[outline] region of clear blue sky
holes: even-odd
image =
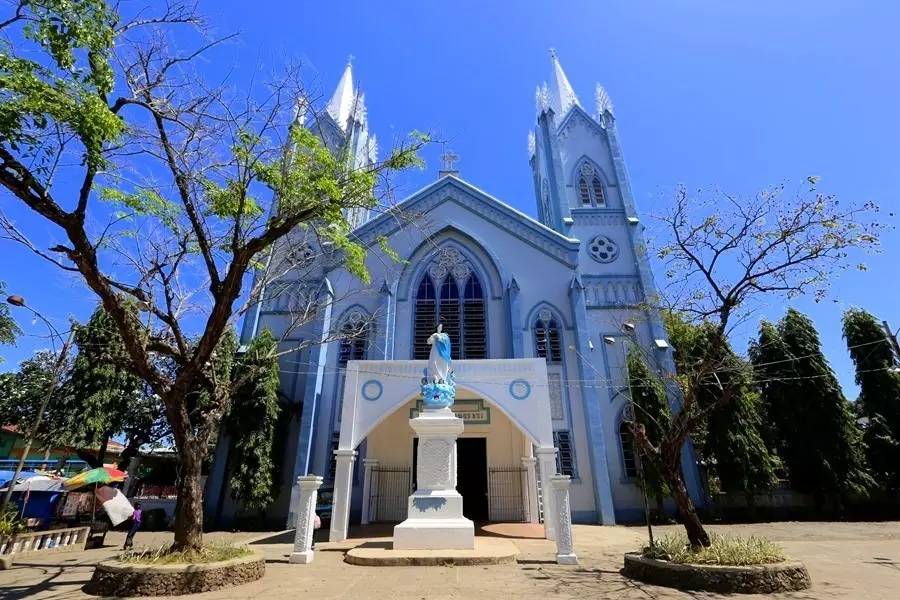
[[[353,53],[356,77],[366,94],[370,124],[383,144],[413,129],[435,131],[452,142],[464,178],[531,215],[535,211],[525,137],[534,122],[534,86],[551,75],[547,47],[554,46],[582,102],[592,108],[594,82],[602,82],[611,95],[639,209],[644,214],[660,212],[671,189],[678,183],[749,193],[765,185],[822,175],[821,188],[848,200],[875,200],[888,212],[900,210],[900,149],[900,2],[836,0],[677,1],[488,2],[471,0],[447,2],[222,1],[201,3],[217,33],[241,32],[239,40],[209,56],[203,68],[241,84],[257,71],[267,73],[291,57],[305,63],[310,84],[330,95],[348,55]],[[822,304],[799,300],[794,306],[812,316],[849,397],[855,397],[852,367],[840,335],[840,312],[850,305],[862,306],[899,326],[900,231],[886,233],[882,255],[867,259],[868,273],[848,272],[834,284],[832,298]],[[15,246],[0,241],[0,279],[62,325],[68,313],[84,319],[94,303],[80,283],[51,269]],[[8,368],[46,343],[26,336],[17,349],[0,349]],[[408,193],[436,177],[437,149],[428,154],[429,169],[403,182]],[[58,236],[43,225],[34,231],[36,242]],[[785,307],[776,301],[763,314],[777,319]],[[736,342],[741,351],[755,323]],[[25,322],[28,332],[41,331]]]

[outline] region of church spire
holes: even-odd
[[[581,105],[559,61],[555,48],[550,48],[550,52],[553,69],[553,77],[551,81],[550,92],[550,103],[558,119],[561,119],[573,105]]]
[[[333,94],[326,107],[326,111],[331,116],[341,129],[346,129],[347,123],[353,111],[355,102],[355,93],[353,87],[352,62],[353,56],[349,57],[344,71]]]

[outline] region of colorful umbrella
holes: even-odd
[[[64,487],[68,490],[76,489],[87,485],[100,484],[105,484],[113,482],[121,482],[127,477],[127,473],[114,468],[106,467],[97,468],[82,472],[68,479],[64,483]]]

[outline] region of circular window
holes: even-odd
[[[361,389],[362,395],[366,400],[374,402],[380,398],[383,392],[383,386],[378,380],[368,380],[363,384]]]
[[[529,397],[531,390],[531,385],[525,379],[516,379],[509,383],[509,392],[511,396],[517,400],[523,400]]]
[[[613,261],[617,258],[619,250],[615,242],[603,235],[598,235],[591,240],[588,244],[588,249],[592,258],[597,261],[603,263],[608,263]]]

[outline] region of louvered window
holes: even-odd
[[[555,319],[550,318],[546,320],[540,318],[534,327],[536,353],[537,357],[546,359],[548,363],[558,363],[562,361],[561,345],[561,341],[558,324]]]
[[[447,275],[440,286],[437,295],[428,273],[423,278],[418,289],[414,322],[414,347],[413,358],[418,359],[427,359],[431,350],[426,340],[436,329],[438,322],[451,340],[451,355],[453,359],[482,359],[487,357],[486,346],[486,305],[482,288],[478,279],[474,274],[470,274],[461,291],[460,284],[452,274]]]
[[[582,176],[579,180],[579,194],[582,205],[591,205],[591,196],[589,186],[586,178]]]
[[[414,325],[414,345],[413,359],[427,359],[430,352],[430,347],[427,341],[428,337],[434,332],[437,324],[437,315],[436,294],[430,277],[426,274],[422,279],[417,292]]]
[[[556,460],[558,473],[564,475],[568,475],[573,478],[577,478],[577,473],[573,443],[572,442],[570,432],[566,430],[562,430],[553,432],[554,447],[558,450]]]
[[[633,478],[637,476],[637,461],[633,437],[629,427],[628,423],[623,421],[620,425],[619,430],[619,435],[621,447],[624,472],[625,477],[629,478]]]
[[[463,351],[466,359],[486,359],[486,327],[485,302],[479,281],[474,274],[469,277],[465,287],[463,306]]]
[[[594,197],[594,201],[597,206],[601,206],[605,205],[605,199],[602,185],[600,179],[594,175],[592,182],[592,189]]]

